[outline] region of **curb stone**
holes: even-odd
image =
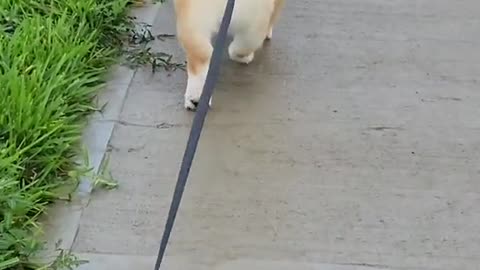
[[[137,70],[121,65],[115,65],[110,70],[105,88],[98,94],[98,104],[107,104],[101,113],[97,112],[91,115],[87,126],[82,137],[82,142],[88,154],[88,165],[94,174],[98,174],[107,152],[110,139],[114,130],[115,125],[119,118],[130,87]],[[48,212],[40,219],[44,229],[43,241],[46,242],[43,250],[39,252],[37,260],[41,262],[48,262],[54,259],[59,254],[57,249],[64,250],[70,250],[76,238],[78,232],[80,220],[84,209],[88,204],[93,187],[91,179],[85,176],[80,182],[76,193],[70,202],[65,202],[59,201],[49,207]],[[135,17],[137,22],[145,23],[152,25],[156,19],[161,3],[154,3],[150,2],[143,7],[134,7],[131,11],[131,15]]]

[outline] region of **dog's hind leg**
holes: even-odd
[[[274,9],[271,16],[270,21],[268,32],[266,36],[267,41],[268,40],[271,40],[273,35],[273,29],[274,25],[277,21],[281,11],[283,9],[285,2],[285,0],[274,0]]]

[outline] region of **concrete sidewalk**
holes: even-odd
[[[480,92],[480,17],[478,0],[420,0],[306,0],[289,2],[272,40],[248,68],[226,61],[216,92],[166,258],[165,270],[238,270],[242,269],[283,270],[305,269],[342,270],[404,269],[473,270],[480,266]],[[112,173],[120,183],[119,190],[93,193],[90,203],[83,213],[72,251],[92,261],[80,269],[152,270],[193,114],[182,108],[186,76],[183,71],[154,73],[146,69],[137,71],[128,90],[128,95],[110,141]],[[157,15],[153,29],[156,34],[175,32],[171,4],[166,4]],[[154,50],[170,52],[181,60],[183,55],[175,40],[155,41]]]

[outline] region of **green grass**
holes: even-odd
[[[114,61],[122,45],[122,36],[130,27],[130,18],[126,15],[128,0],[1,0],[0,5],[0,269],[39,269],[30,260],[43,245],[40,241],[41,229],[36,222],[45,209],[46,205],[57,198],[55,191],[58,186],[72,180],[70,176],[76,169],[72,159],[78,152],[80,138],[86,115],[95,110],[92,101],[102,85],[106,70]]]

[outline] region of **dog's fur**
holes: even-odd
[[[184,106],[188,109],[195,109],[202,92],[213,48],[211,42],[211,38],[218,30],[226,6],[227,0],[175,0],[175,9],[177,21],[177,31],[179,40],[186,53],[188,77]],[[236,0],[235,6],[229,32],[234,38],[228,49],[229,55],[232,60],[245,64],[250,63],[254,58],[254,54],[262,45],[265,39],[271,39],[273,26],[277,19],[285,0]]]

